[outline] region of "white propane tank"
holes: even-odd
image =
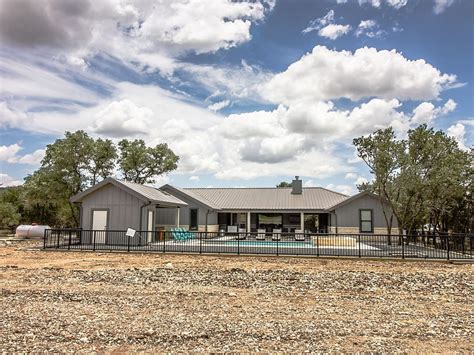
[[[16,229],[16,237],[33,238],[43,238],[44,236],[44,232],[46,229],[50,229],[52,228],[46,225],[41,225],[33,224],[31,225],[19,225]]]

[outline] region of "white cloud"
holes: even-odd
[[[217,102],[208,106],[208,110],[209,109],[212,111],[216,112],[230,105],[230,100],[225,100],[223,101]]]
[[[318,32],[319,36],[328,38],[332,40],[334,40],[341,36],[346,34],[350,31],[351,27],[350,25],[346,25],[330,24],[325,27],[321,28]]]
[[[394,50],[390,51],[364,47],[353,52],[331,50],[323,46],[316,46],[311,53],[307,53],[299,60],[289,66],[287,70],[276,75],[261,87],[262,95],[273,102],[288,104],[301,101],[327,100],[341,98],[348,98],[354,101],[369,97],[377,97],[389,100],[395,98],[401,100],[428,100],[436,98],[445,87],[456,82],[456,75],[442,74],[439,70],[422,60],[410,60]]]
[[[375,20],[364,20],[359,23],[359,24],[355,33],[357,37],[364,35],[371,38],[380,38],[387,33],[383,30],[378,29],[379,26]]]
[[[89,0],[79,0],[72,2],[57,2],[53,0],[34,2],[26,0],[0,0],[0,38],[3,43],[13,47],[54,49],[55,56],[61,57],[71,65],[81,68],[87,66],[87,58],[98,53],[108,53],[125,61],[134,62],[146,70],[158,69],[163,72],[169,72],[173,70],[174,59],[190,51],[197,53],[206,53],[237,46],[250,40],[251,36],[250,30],[252,25],[263,20],[266,14],[274,8],[274,1],[244,1],[212,0],[212,6],[205,0],[154,1],[150,0],[133,1],[127,0],[112,0],[96,2]]]
[[[140,107],[131,101],[127,99],[113,102],[96,114],[96,119],[94,127],[92,129],[94,132],[117,138],[131,136],[141,134],[146,134],[149,132],[151,121],[154,115],[153,111],[147,107]]]
[[[0,173],[0,187],[6,187],[22,185],[23,183],[23,182],[19,180],[14,180],[16,179],[12,177],[7,174]]]
[[[386,4],[398,10],[399,9],[407,5],[408,1],[409,0],[386,0]],[[358,0],[360,6],[361,5],[368,4],[376,8],[380,8],[382,3],[382,0]]]
[[[44,158],[46,151],[45,149],[38,149],[33,152],[34,153],[27,154],[23,156],[18,159],[18,163],[23,164],[35,165],[39,165],[41,164],[41,160]]]
[[[365,177],[359,176],[358,176],[355,182],[357,186],[358,185],[361,185],[367,183],[368,181]]]
[[[194,175],[190,177],[189,180],[192,181],[200,181],[200,177],[196,175]]]
[[[353,180],[357,179],[357,174],[356,174],[352,172],[349,172],[351,173],[347,173],[345,176],[345,179]]]
[[[349,185],[344,185],[328,184],[326,187],[327,189],[342,193],[342,194],[349,195],[353,195],[355,192],[355,190],[353,186]]]
[[[311,21],[308,26],[301,32],[304,34],[317,30],[319,36],[327,38],[334,40],[341,36],[346,34],[350,31],[351,27],[350,25],[346,25],[334,24],[334,10],[331,10],[324,16]]]
[[[387,0],[387,2],[388,4],[396,9],[399,9],[407,5],[408,1],[409,0]]]
[[[23,129],[28,123],[28,118],[27,114],[21,111],[12,109],[8,106],[6,102],[0,102],[0,128],[9,127],[14,128],[18,128]]]
[[[18,153],[22,148],[20,145],[16,144],[11,144],[13,145],[6,145],[0,146],[0,161],[5,161],[11,163],[16,163],[18,159],[17,155]]]
[[[411,121],[416,124],[432,124],[433,120],[442,115],[445,115],[455,110],[457,105],[455,101],[450,99],[441,107],[436,107],[430,102],[423,102],[416,107],[413,111],[413,115]]]
[[[447,135],[452,137],[457,141],[460,148],[464,150],[468,149],[465,144],[465,133],[466,133],[464,125],[460,123],[456,123],[456,124],[450,126],[447,130]]]
[[[434,0],[434,5],[433,10],[435,14],[440,14],[443,12],[454,3],[454,0]]]

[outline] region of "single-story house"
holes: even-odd
[[[166,184],[160,188],[155,188],[108,178],[78,195],[72,197],[70,201],[81,204],[81,228],[96,230],[125,230],[129,228],[145,231],[167,230],[177,226],[193,231],[208,232],[227,231],[229,226],[236,226],[250,233],[263,228],[270,232],[273,229],[281,229],[283,233],[301,230],[316,233],[386,233],[386,225],[383,210],[390,214],[389,208],[382,204],[379,197],[368,192],[362,192],[353,196],[349,196],[320,187],[303,187],[302,180],[296,177],[289,188],[180,188]],[[393,229],[397,228],[397,220],[393,218]]]

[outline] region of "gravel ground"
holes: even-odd
[[[136,351],[185,352],[189,351],[210,352],[278,352],[328,351],[417,352],[474,352],[474,265],[453,265],[444,263],[256,257],[224,257],[173,255],[151,255],[79,252],[46,252],[35,250],[35,242],[0,242],[2,312],[0,331],[0,352],[118,352]]]

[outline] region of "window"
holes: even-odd
[[[197,230],[198,228],[198,209],[190,209],[190,222],[189,229],[192,230]]]
[[[363,233],[372,233],[373,231],[373,211],[371,210],[360,210],[360,232]]]

